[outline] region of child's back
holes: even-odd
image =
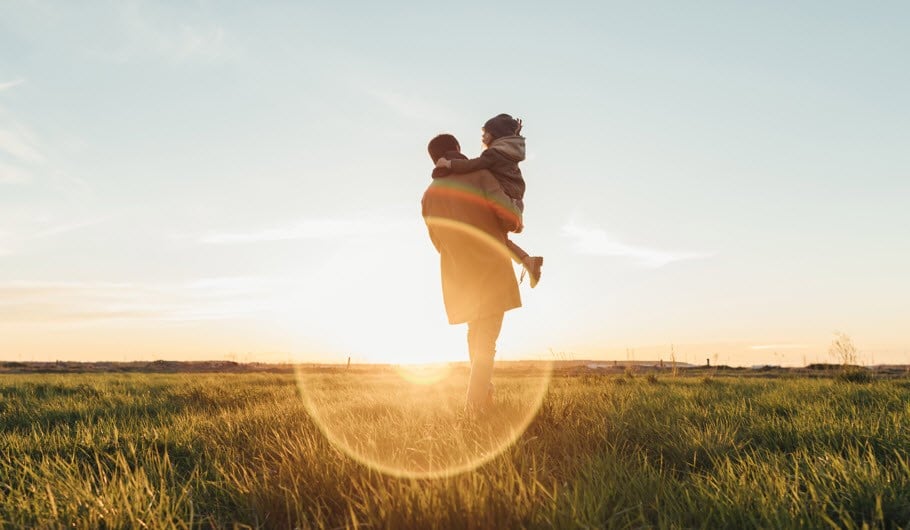
[[[450,168],[453,173],[466,173],[483,169],[490,170],[500,184],[504,192],[523,210],[523,201],[526,185],[518,164],[525,159],[525,138],[519,135],[521,128],[521,121],[513,118],[507,114],[500,114],[484,123],[482,141],[487,148],[476,159],[463,159],[446,156],[445,162],[440,161],[439,168]]]
[[[525,193],[526,185],[518,163],[525,159],[525,138],[517,135],[511,135],[494,139],[485,151],[481,154],[476,163],[472,160],[452,160],[452,170],[456,173],[462,173],[484,168],[490,170],[499,182],[506,194],[516,201],[522,201]]]

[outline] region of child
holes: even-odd
[[[507,114],[499,114],[486,122],[483,127],[482,142],[486,148],[477,159],[468,159],[458,151],[450,151],[443,157],[436,161],[436,169],[433,173],[434,178],[446,176],[445,169],[449,170],[453,173],[466,173],[483,169],[489,170],[497,180],[505,193],[512,199],[516,207],[522,213],[524,209],[523,198],[526,186],[518,162],[525,160],[525,138],[519,135],[522,127],[521,121],[513,118]],[[514,258],[529,274],[531,287],[534,288],[540,279],[543,258],[539,256],[531,256],[508,238],[506,243]]]

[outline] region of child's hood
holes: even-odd
[[[525,160],[525,137],[514,135],[501,137],[494,140],[488,148],[499,152],[511,160],[518,162]]]

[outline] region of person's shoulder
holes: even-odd
[[[498,180],[489,170],[484,169],[461,174],[452,174],[443,178],[433,179],[424,193],[424,201],[434,198],[452,197],[451,192],[467,193],[473,196],[488,196],[500,187]]]

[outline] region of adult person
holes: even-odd
[[[494,357],[505,311],[521,306],[519,290],[507,244],[507,233],[521,227],[521,215],[489,170],[481,170],[468,173],[454,174],[434,179],[423,195],[422,212],[432,241],[439,254],[444,305],[450,325],[467,323],[467,339],[471,370],[465,406],[471,411],[480,412],[486,409],[492,397],[492,377]],[[433,163],[448,152],[461,151],[457,139],[448,133],[433,138],[428,145],[429,155]]]

